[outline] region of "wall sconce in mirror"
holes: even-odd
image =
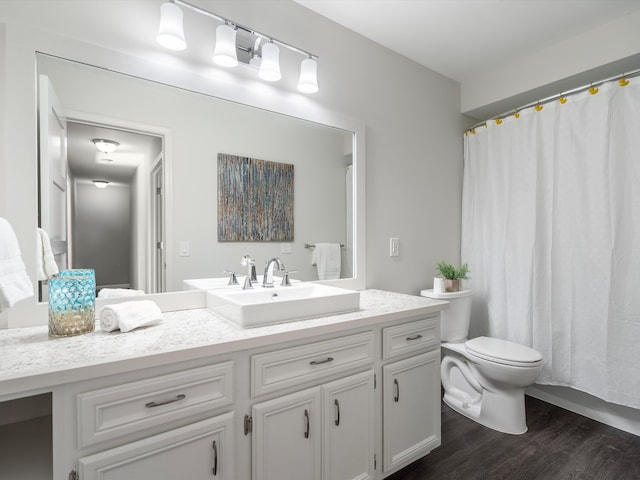
[[[93,180],[93,183],[97,188],[102,189],[106,188],[108,186],[109,182],[104,180]]]
[[[298,90],[304,93],[314,93],[319,90],[317,78],[317,62],[318,56],[211,12],[181,0],[171,0],[161,5],[161,16],[157,39],[160,45],[173,50],[184,50],[186,46],[183,25],[183,13],[179,6],[184,7],[223,23],[217,27],[213,61],[218,65],[225,67],[234,67],[241,63],[258,68],[258,76],[262,79],[268,81],[277,81],[282,78],[279,61],[279,48],[282,47],[303,55],[298,86]],[[265,41],[260,47],[261,39]]]
[[[120,144],[116,141],[105,139],[92,139],[92,141],[96,147],[99,151],[106,154],[111,153],[117,149]]]

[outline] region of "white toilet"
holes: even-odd
[[[421,295],[426,297],[449,301],[449,308],[441,312],[442,357],[441,368],[441,376],[445,403],[458,412],[485,426],[501,432],[512,434],[521,434],[527,432],[524,397],[525,388],[534,383],[542,367],[543,356],[534,349],[508,341],[489,337],[480,337],[468,340],[471,304],[471,290],[447,293],[435,293],[431,290],[422,290]]]

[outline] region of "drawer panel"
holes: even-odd
[[[331,375],[370,364],[373,360],[374,338],[374,332],[367,332],[359,334],[300,346],[251,356],[252,397],[322,378]]]
[[[435,316],[383,329],[383,359],[388,359],[411,353],[425,350],[439,345],[440,341],[440,319],[439,314]]]
[[[78,430],[78,443],[80,448],[106,440],[138,432],[145,429],[228,405],[233,404],[233,361],[219,364],[203,367],[77,394]]]

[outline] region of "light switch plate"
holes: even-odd
[[[395,257],[399,256],[400,252],[399,238],[395,237],[391,237],[390,240],[390,256]]]
[[[190,242],[188,241],[180,241],[179,244],[179,256],[182,257],[186,257],[190,256]]]

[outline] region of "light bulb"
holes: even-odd
[[[279,61],[279,47],[272,42],[262,45],[262,58],[258,75],[264,80],[269,81],[277,81],[281,79],[281,75]]]
[[[92,139],[92,141],[98,150],[106,154],[111,153],[118,148],[120,144],[116,141],[105,139]]]
[[[186,44],[183,28],[183,12],[178,6],[171,2],[166,2],[161,7],[161,18],[157,38],[157,42],[161,45],[172,50],[185,50]]]
[[[225,67],[235,67],[238,63],[236,49],[236,30],[228,24],[222,24],[216,28],[216,42],[212,60],[218,65]]]
[[[305,59],[301,63],[301,67],[298,85],[298,90],[305,93],[316,93],[319,89],[317,79],[317,61],[310,57]]]

